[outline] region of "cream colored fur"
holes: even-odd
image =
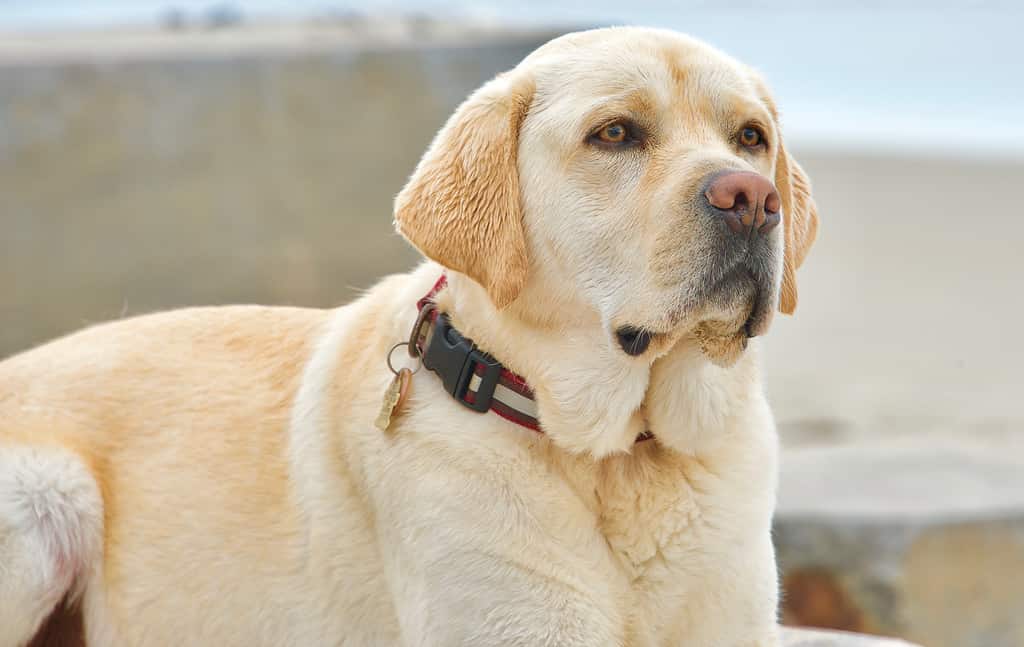
[[[102,502],[96,483],[85,466],[70,452],[59,448],[26,445],[0,449],[0,602],[0,635],[30,636],[66,594],[73,603],[101,554]]]
[[[406,275],[387,277],[358,301],[333,311],[246,307],[183,310],[95,327],[0,363],[0,647],[23,646],[49,611],[67,594],[81,606],[89,646],[481,645],[763,647],[776,646],[777,581],[770,531],[776,486],[776,434],[759,375],[756,338],[744,350],[738,330],[751,307],[749,290],[723,299],[700,300],[698,286],[716,271],[691,201],[706,174],[725,167],[773,176],[784,200],[786,232],[773,232],[771,298],[795,307],[795,286],[789,278],[810,245],[816,220],[803,174],[782,148],[774,108],[751,70],[695,41],[673,33],[629,28],[586,32],[555,40],[471,97],[446,126],[395,204],[398,228],[450,274],[438,302],[465,334],[528,379],[536,391],[544,435],[458,405],[427,370],[415,374],[410,398],[387,433],[373,426],[387,382],[386,352],[409,334],[419,300],[445,270],[433,261]],[[591,150],[587,132],[624,112],[648,123],[658,140],[627,158]],[[762,154],[738,153],[730,135],[749,118],[762,122],[773,145]],[[614,331],[628,323],[659,332],[647,353],[629,357],[616,343]],[[645,428],[658,439],[633,445]]]

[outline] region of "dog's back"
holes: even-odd
[[[62,644],[81,628],[58,604],[85,605],[87,613],[134,614],[134,609],[101,608],[106,589],[124,586],[142,575],[163,597],[178,598],[177,609],[218,603],[194,584],[217,576],[236,583],[248,573],[230,573],[233,553],[261,551],[269,541],[279,545],[296,526],[289,522],[285,437],[292,397],[326,311],[278,308],[234,307],[184,310],[100,325],[0,362],[0,561],[5,571],[0,579],[0,647],[24,645],[37,633],[59,632]],[[167,540],[186,532],[207,538],[198,545]],[[220,573],[193,573],[196,564],[219,564]],[[105,551],[112,542],[132,550]],[[131,563],[112,560],[111,556],[131,555]],[[174,628],[174,618],[165,618],[160,626]],[[272,577],[273,560],[262,560]],[[197,551],[206,553],[206,559],[195,559]]]

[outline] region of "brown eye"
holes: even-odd
[[[597,138],[604,143],[613,144],[620,144],[626,141],[627,135],[627,129],[625,125],[619,122],[614,122],[603,127],[597,134]]]
[[[646,140],[646,134],[643,128],[635,122],[624,117],[607,123],[599,128],[590,132],[586,139],[587,143],[601,149],[613,152],[628,150],[643,145]]]
[[[756,128],[749,126],[741,130],[739,136],[739,143],[745,147],[752,148],[759,146],[763,143],[763,137],[760,131]]]

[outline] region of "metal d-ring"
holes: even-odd
[[[421,359],[421,353],[418,346],[419,336],[424,324],[431,319],[431,315],[436,309],[436,305],[431,302],[427,302],[420,310],[411,332],[408,342],[404,342],[407,346],[409,356],[415,359]]]
[[[399,371],[394,368],[392,362],[391,357],[394,351],[403,346],[408,346],[410,342],[400,342],[392,346],[387,355],[386,360],[388,368],[394,375],[398,375]],[[414,356],[418,361],[415,369],[410,372],[415,375],[422,366],[422,360],[418,354]],[[407,368],[402,370],[408,370]]]

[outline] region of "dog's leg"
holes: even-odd
[[[80,591],[76,590],[99,555],[102,541],[103,507],[97,483],[83,462],[64,449],[0,445],[0,647],[19,647],[28,643],[46,618],[63,599],[73,599]]]
[[[405,647],[469,647],[488,644],[515,647],[622,647],[628,643],[629,582],[612,555],[592,513],[557,475],[535,468],[531,454],[509,452],[496,469],[452,471],[449,457],[440,451],[432,454],[417,448],[414,463],[391,468],[376,484],[381,488],[377,520],[387,574]]]
[[[701,640],[685,641],[687,645],[697,645],[709,647],[781,647],[778,625],[778,580],[776,564],[769,534],[765,532],[752,543],[747,550],[740,551],[743,555],[734,555],[732,564],[720,569],[725,576],[718,580],[713,574],[703,581],[712,595],[706,597],[698,607],[694,627]]]
[[[420,577],[413,576],[397,602],[398,613],[402,620],[403,644],[409,647],[469,647],[479,645],[574,647],[606,646],[617,647],[634,643],[626,641],[624,621],[618,610],[600,599],[567,583],[546,579],[542,573],[498,557],[477,554],[450,555],[450,566],[445,565],[446,574],[437,577],[428,566]],[[418,596],[409,590],[418,588]]]

